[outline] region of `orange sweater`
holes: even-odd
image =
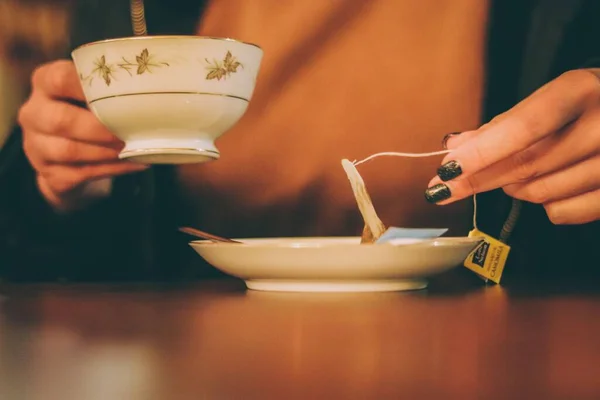
[[[178,171],[179,182],[188,212],[189,223],[217,233],[234,236],[319,235],[357,234],[361,232],[362,221],[340,162],[342,158],[359,159],[380,151],[422,152],[439,150],[444,133],[475,128],[480,121],[484,76],[484,51],[488,4],[483,0],[428,0],[412,1],[390,0],[212,0],[199,30],[202,35],[233,37],[260,44],[266,52],[254,97],[243,120],[217,142],[223,157],[216,163],[182,166]],[[359,168],[382,220],[388,225],[408,226],[451,227],[454,234],[464,234],[470,226],[471,204],[469,200],[447,208],[427,204],[422,194],[442,158],[428,159],[378,159]]]

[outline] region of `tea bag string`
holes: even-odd
[[[440,151],[423,153],[416,153],[394,152],[382,152],[371,155],[362,160],[358,161],[355,160],[353,163],[356,166],[376,158],[384,156],[402,157],[413,158],[420,158],[441,155],[448,154],[451,150],[444,150]]]
[[[392,157],[419,158],[421,158],[448,154],[452,150],[442,150],[440,151],[421,153],[392,152],[382,152],[373,154],[359,161],[354,160],[353,164],[357,166],[364,163],[379,157],[391,156]],[[478,230],[477,223],[477,199],[476,194],[473,194],[473,227]]]
[[[473,197],[473,219],[472,224],[473,222],[473,227],[475,230],[479,230],[479,229],[477,225],[477,196],[474,192]]]

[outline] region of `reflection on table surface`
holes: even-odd
[[[496,286],[452,293],[420,292],[372,294],[311,294],[247,292],[241,283],[225,279],[185,287],[115,286],[19,286],[3,288],[0,313],[0,398],[37,400],[102,399],[345,399],[492,398],[573,399],[600,397],[600,302],[597,294],[555,294],[522,296]]]

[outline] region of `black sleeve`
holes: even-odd
[[[558,75],[562,72],[572,69],[583,68],[595,68],[600,67],[600,46],[598,39],[600,36],[600,25],[597,18],[600,14],[600,2],[593,0],[585,0],[579,9],[577,15],[569,25],[562,40],[556,55],[556,60],[553,67],[554,76]]]
[[[600,275],[600,263],[595,255],[600,235],[600,221],[579,225],[554,226],[548,219],[544,208],[540,205],[525,203],[518,222],[513,241],[514,259],[520,259],[519,263],[508,270],[507,277],[525,277],[528,282],[536,283],[546,280],[556,281],[566,284],[571,280],[587,281],[596,286]],[[582,1],[576,17],[569,25],[558,47],[549,80],[569,70],[600,67],[600,46],[598,40],[600,36],[600,25],[597,20],[600,13],[600,2],[595,0]]]
[[[22,138],[20,130],[16,128],[0,153],[0,276],[11,281],[52,280],[62,279],[71,280],[112,280],[137,279],[149,276],[152,265],[151,242],[152,238],[151,219],[153,171],[135,174],[116,179],[111,197],[99,202],[84,211],[64,216],[54,212],[39,192],[36,183],[35,174],[22,149]]]

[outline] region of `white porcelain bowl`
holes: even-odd
[[[193,36],[148,36],[107,40],[86,44],[74,50],[72,56],[80,77],[85,96],[91,110],[106,127],[127,144],[119,156],[143,163],[179,163],[202,162],[220,158],[214,141],[238,122],[245,112],[252,97],[263,54],[259,46],[230,39]]]
[[[209,241],[191,241],[190,246],[211,265],[228,274],[243,279],[249,289],[269,291],[316,292],[369,292],[414,290],[426,288],[428,277],[461,265],[470,253],[481,243],[482,239],[465,237],[426,239],[396,239],[394,243],[374,244],[360,244],[360,237],[315,237],[303,238],[240,239],[244,244],[228,243],[213,243]]]

